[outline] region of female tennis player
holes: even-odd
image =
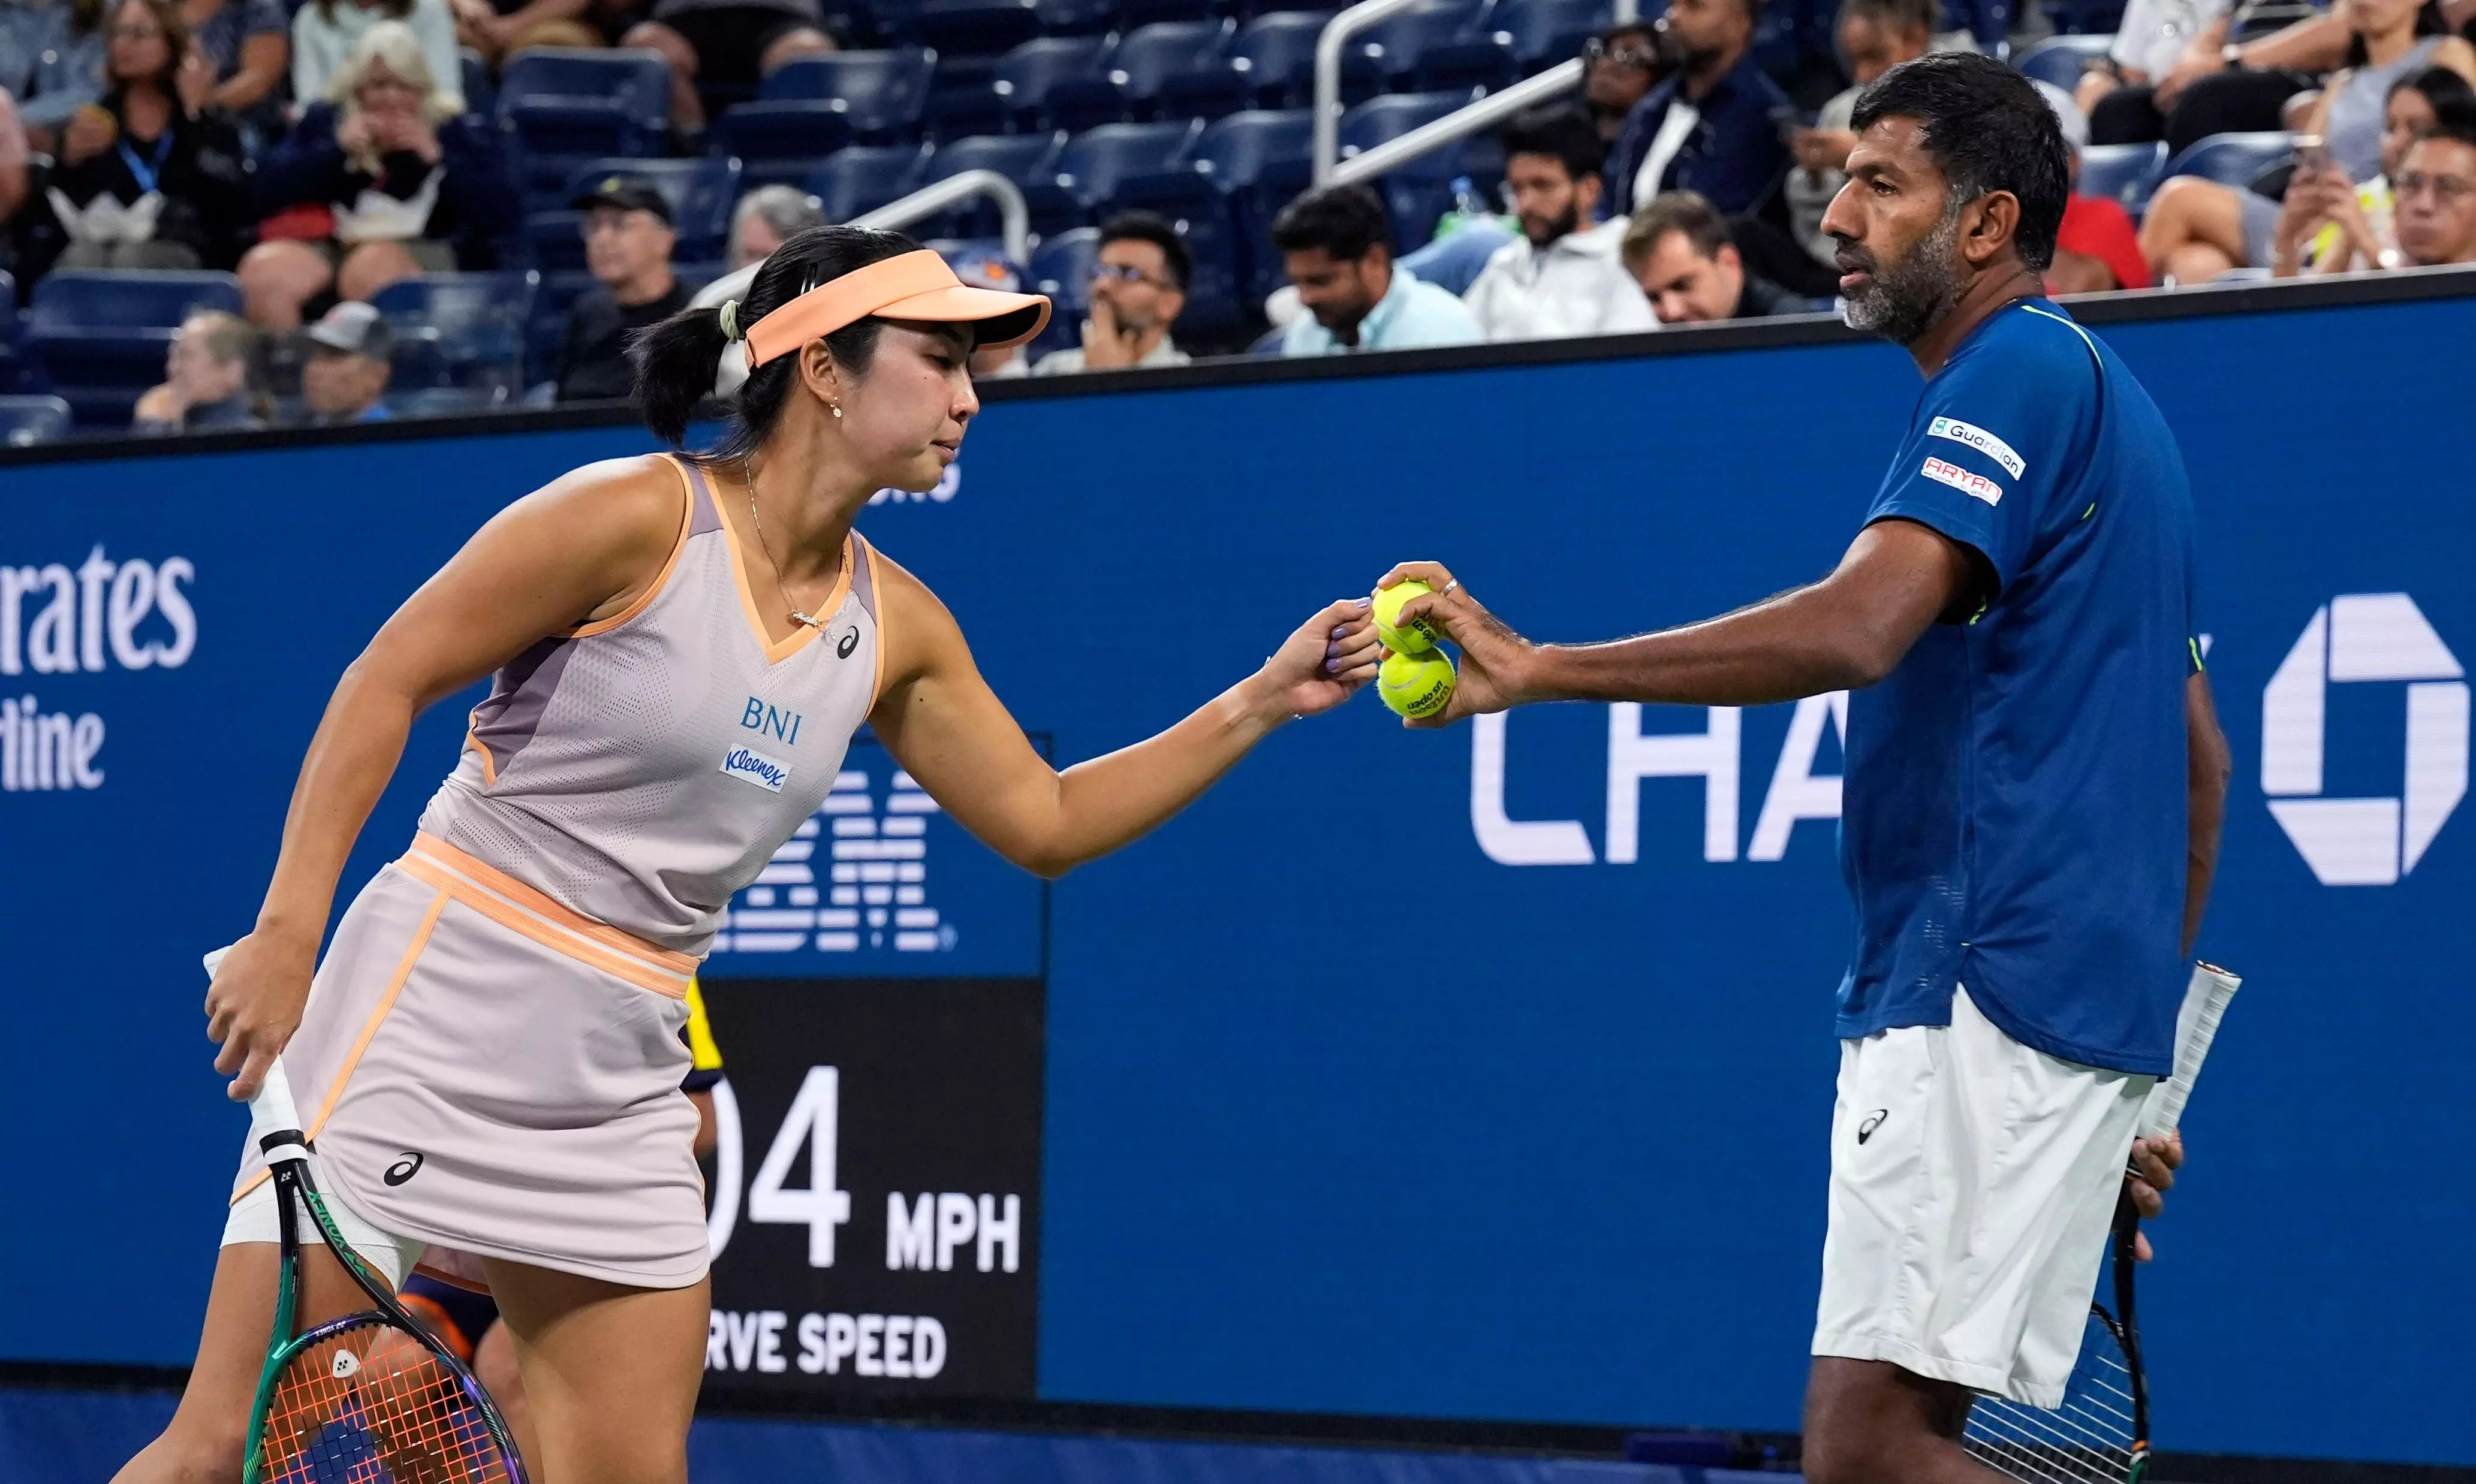
[[[582,468],[504,510],[392,616],[341,680],[304,762],[260,917],[215,975],[206,1009],[235,1098],[251,1096],[279,1051],[316,1147],[317,1177],[356,1249],[398,1280],[411,1265],[488,1283],[511,1333],[532,1413],[542,1484],[681,1484],[707,1332],[707,1246],[681,1030],[687,983],[730,900],[827,797],[851,735],[865,722],[944,809],[1008,860],[1049,877],[1127,844],[1179,811],[1281,722],[1336,707],[1374,675],[1379,651],[1361,600],[1330,604],[1285,639],[1262,668],[1157,737],[1056,774],[979,677],[956,623],[926,586],[853,532],[854,517],[879,488],[929,489],[952,460],[978,406],[965,366],[974,349],[1028,340],[1050,314],[1045,298],[963,286],[940,259],[899,235],[832,226],[800,234],[766,260],[744,304],[683,311],[644,334],[636,348],[638,394],[650,426],[676,447],[702,396],[736,387],[735,415],[715,453],[620,459]],[[270,1185],[254,1150],[244,1156],[191,1379],[169,1429],[118,1475],[125,1482],[235,1477],[277,1282]],[[495,671],[457,768],[431,801],[412,847],[358,895],[315,963],[339,873],[422,708]],[[341,1272],[320,1272],[310,1288],[310,1322],[352,1306]]]

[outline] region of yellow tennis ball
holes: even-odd
[[[1394,653],[1378,668],[1377,690],[1387,707],[1407,718],[1424,718],[1442,711],[1449,701],[1457,682],[1453,663],[1441,650],[1428,649],[1421,653]]]
[[[1410,599],[1430,593],[1431,589],[1424,581],[1413,579],[1377,590],[1373,596],[1372,613],[1379,641],[1396,654],[1416,654],[1429,650],[1441,635],[1424,618],[1414,619],[1406,628],[1396,628],[1401,608]]]

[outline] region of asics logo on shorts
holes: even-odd
[[[401,1187],[417,1174],[425,1162],[425,1156],[417,1151],[407,1151],[402,1158],[389,1166],[383,1174],[382,1177],[384,1184],[390,1187]]]
[[[1857,1133],[1857,1143],[1864,1145],[1888,1118],[1888,1109],[1876,1109],[1868,1114],[1859,1126]]]
[[[790,765],[745,746],[732,748],[722,762],[720,772],[778,794],[782,790],[790,776]]]

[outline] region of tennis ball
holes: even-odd
[[[1408,655],[1428,651],[1441,635],[1424,618],[1416,619],[1406,628],[1395,627],[1403,606],[1412,598],[1427,594],[1432,590],[1427,583],[1414,578],[1376,591],[1373,596],[1372,613],[1379,641],[1396,654]]]
[[[1441,651],[1428,649],[1422,653],[1394,653],[1382,662],[1377,675],[1377,692],[1387,706],[1405,718],[1424,718],[1444,710],[1455,688],[1456,673],[1451,660]]]

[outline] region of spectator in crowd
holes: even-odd
[[[2476,118],[2456,111],[2408,148],[2394,181],[2398,250],[2403,266],[2425,267],[2476,262]]]
[[[1048,353],[1032,367],[1041,376],[1095,370],[1186,365],[1193,359],[1175,345],[1170,329],[1183,309],[1194,267],[1190,250],[1168,220],[1146,210],[1121,213],[1103,224],[1091,275],[1089,307],[1080,328],[1081,345]]]
[[[2394,224],[2394,195],[2389,182],[2397,174],[2409,147],[2446,117],[2476,116],[2476,90],[2456,73],[2440,66],[2394,83],[2385,103],[2385,123],[2381,143],[2382,174],[2361,184],[2351,183],[2334,162],[2301,161],[2291,176],[2272,241],[2271,265],[2273,277],[2292,277],[2304,272],[2332,273],[2397,265],[2400,260]]]
[[[220,114],[201,113],[213,86],[202,67],[182,65],[189,41],[183,12],[169,0],[117,0],[108,24],[106,91],[100,100],[77,110],[63,130],[47,200],[68,242],[57,263],[70,268],[163,270],[230,267],[249,206],[245,167],[237,133]]]
[[[447,0],[309,0],[293,17],[291,68],[294,100],[300,105],[334,96],[336,76],[351,66],[363,34],[381,21],[394,20],[411,28],[436,87],[452,99],[454,113],[463,111],[460,60],[455,21]]]
[[[625,399],[631,392],[633,375],[627,352],[630,336],[685,307],[690,296],[673,273],[670,258],[676,241],[671,208],[661,192],[641,182],[612,176],[572,204],[586,212],[583,230],[589,270],[597,281],[572,307],[557,363],[557,397],[560,402]]]
[[[745,298],[758,269],[775,249],[799,231],[827,224],[819,201],[799,188],[784,185],[772,185],[749,191],[736,202],[730,228],[728,252],[732,270],[701,288],[690,301],[695,308],[714,308],[730,299]]]
[[[2137,228],[2121,204],[2112,198],[2090,196],[2077,191],[2083,153],[2088,146],[2089,123],[2070,94],[2043,81],[2035,85],[2056,113],[2067,148],[2073,190],[2067,197],[2053,257],[2043,276],[2050,296],[2150,287],[2152,281],[2138,240]]]
[[[622,44],[662,52],[672,73],[672,114],[674,126],[691,135],[705,128],[707,110],[699,86],[753,92],[762,80],[795,58],[832,52],[836,47],[826,26],[820,0],[655,0],[650,18],[628,30]]]
[[[1291,202],[1276,217],[1270,233],[1305,312],[1292,319],[1284,329],[1279,352],[1292,357],[1327,355],[1355,350],[1385,350],[1479,343],[1485,336],[1461,299],[1418,278],[1392,259],[1390,224],[1381,199],[1365,185],[1346,185],[1317,188]]]
[[[206,103],[254,126],[280,129],[283,115],[280,92],[288,65],[290,21],[283,0],[188,0],[184,14],[191,29],[192,51],[214,84]]]
[[[346,302],[335,305],[306,332],[309,353],[301,367],[301,391],[310,426],[337,426],[385,420],[390,414],[383,400],[390,377],[394,335],[383,315],[367,303]]]
[[[593,48],[610,45],[615,37],[596,23],[604,12],[592,0],[448,0],[458,44],[473,49],[494,71],[511,54],[524,48],[545,46]]]
[[[1622,241],[1622,260],[1664,325],[1694,324],[1812,312],[1815,306],[1790,295],[1750,270],[1731,238],[1728,224],[1712,203],[1691,190],[1661,193],[1634,214]]]
[[[7,33],[13,50],[5,83],[19,103],[20,118],[35,150],[57,153],[61,131],[78,109],[102,95],[107,45],[105,34],[109,0],[20,0],[6,7]]]
[[[2420,27],[2421,0],[2344,0],[2340,9],[2355,43],[2354,65],[2333,77],[2314,106],[2304,131],[2323,140],[2329,165],[2342,172],[2351,184],[2368,182],[2381,171],[2381,144],[2387,99],[2393,84],[2438,64],[2476,81],[2476,49],[2459,37],[2428,34]],[[2185,284],[2201,284],[2235,266],[2270,266],[2282,203],[2251,190],[2191,176],[2177,176],[2161,185],[2142,226],[2142,242],[2154,273]],[[2300,162],[2320,171],[2325,161],[2310,156]]]
[[[2342,6],[2333,6],[2270,35],[2237,43],[2230,41],[2234,6],[2227,0],[2135,0],[2126,8],[2110,56],[2083,74],[2076,100],[2091,120],[2092,142],[2103,144],[2166,141],[2171,154],[2211,134],[2283,128],[2288,107],[2323,73],[2346,63],[2351,46]]]
[[[5,89],[0,89],[0,227],[5,227],[25,204],[30,188],[31,155],[26,135],[13,102]]]
[[[146,391],[136,404],[133,432],[159,434],[265,427],[263,397],[256,386],[257,331],[242,318],[225,311],[203,311],[191,315],[177,332],[167,355],[165,382]]]
[[[1489,340],[1550,338],[1652,330],[1658,323],[1646,297],[1618,260],[1623,223],[1595,224],[1605,147],[1585,112],[1562,110],[1521,116],[1501,134],[1506,184],[1523,235],[1496,251],[1463,298]]]
[[[1846,182],[1845,162],[1858,142],[1850,123],[1857,95],[1892,66],[1926,54],[1932,47],[1940,14],[1938,0],[1843,0],[1837,22],[1839,43],[1852,85],[1825,101],[1813,125],[1793,132],[1788,145],[1795,163],[1783,185],[1796,244],[1820,265],[1831,265],[1838,245],[1821,230],[1820,221],[1833,197]]]
[[[306,308],[326,296],[363,302],[388,284],[421,273],[492,267],[496,242],[521,227],[522,205],[493,129],[467,113],[432,73],[417,36],[402,22],[380,21],[363,32],[346,67],[333,78],[330,98],[314,104],[258,171],[261,237],[238,264],[247,313],[260,327],[285,330],[302,322]]]
[[[1789,164],[1779,120],[1794,114],[1794,106],[1749,53],[1759,0],[1671,0],[1665,18],[1667,40],[1680,61],[1679,69],[1650,89],[1631,112],[1607,166],[1608,213],[1622,216],[1665,189],[1695,189],[1726,213],[1752,211],[1770,198]]]
[[[1622,133],[1629,113],[1660,78],[1663,67],[1657,30],[1649,21],[1630,21],[1612,26],[1586,44],[1584,52],[1585,71],[1582,89],[1585,106],[1602,141],[1612,147]]]

